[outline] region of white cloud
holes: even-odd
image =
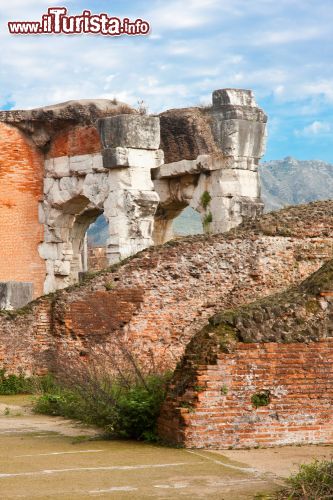
[[[288,44],[298,42],[302,42],[310,40],[323,38],[326,34],[322,27],[301,27],[297,31],[294,26],[294,28],[289,30],[275,31],[265,31],[258,37],[254,41],[254,45],[281,44]]]
[[[294,112],[304,113],[304,101],[314,99],[333,104],[333,69],[331,57],[320,39],[321,35],[328,36],[329,30],[328,20],[333,11],[332,1],[318,0],[316,9],[310,9],[302,0],[258,0],[255,4],[246,0],[172,0],[168,3],[163,0],[150,0],[148,9],[139,15],[152,22],[152,35],[146,39],[130,38],[108,39],[96,36],[50,37],[13,37],[0,28],[1,51],[0,80],[0,98],[3,104],[6,100],[15,101],[17,108],[40,106],[72,98],[117,97],[134,105],[139,99],[145,99],[153,113],[171,107],[190,105],[207,100],[214,89],[233,86],[255,89],[258,100],[269,97],[282,109],[284,103],[295,102]],[[0,17],[38,18],[54,0],[11,0],[0,9]],[[307,103],[307,120],[326,121],[320,117],[320,104],[317,105],[311,117],[311,103]],[[66,0],[65,4],[73,12],[82,10],[81,0]],[[301,45],[311,39],[311,56]],[[326,17],[322,16],[322,6],[326,8]],[[133,17],[130,7],[126,15]]]
[[[331,132],[332,130],[330,123],[321,121],[315,121],[310,124],[306,126],[301,130],[295,130],[294,134],[298,137],[312,137],[317,136],[324,135]]]

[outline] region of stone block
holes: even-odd
[[[151,174],[150,170],[141,169],[135,168],[129,168],[128,170],[130,174],[131,181],[131,185],[133,189],[146,190],[152,190],[154,187],[153,183],[151,179]]]
[[[24,306],[33,300],[33,283],[29,282],[23,282],[10,281],[6,282],[0,282],[0,309],[12,310],[20,308]]]
[[[169,182],[167,179],[157,179],[153,181],[155,191],[159,194],[160,201],[162,204],[167,202],[171,197]]]
[[[74,156],[70,158],[69,165],[70,171],[72,174],[81,175],[83,176],[93,172],[93,160],[92,155],[89,154],[87,155]]]
[[[237,157],[230,156],[225,159],[225,167],[223,168],[231,169],[248,170],[252,171],[256,171],[258,170],[259,160],[258,158],[246,157],[237,156]]]
[[[62,157],[54,158],[54,166],[53,177],[59,178],[69,176],[70,172],[69,167],[69,162],[70,160],[68,156],[64,156]]]
[[[117,148],[117,147],[154,150],[158,149],[160,144],[160,122],[159,117],[129,114],[103,118],[98,121],[98,127],[102,143],[104,148]]]
[[[47,243],[45,242],[39,245],[39,256],[45,260],[54,260],[58,258],[58,248],[57,243]]]
[[[240,106],[257,107],[252,90],[238,89],[220,89],[214,91],[212,96],[213,100],[213,107],[226,106]]]
[[[266,133],[266,127],[264,123],[239,119],[233,119],[229,120],[222,120],[214,123],[215,136],[225,156],[236,156],[258,158],[262,156],[264,152]]]
[[[209,182],[210,185],[207,190],[213,198],[223,196],[244,196],[256,198],[260,196],[260,185],[258,172],[248,170],[227,169],[223,170],[212,172]]]
[[[101,153],[91,154],[92,158],[92,167],[94,172],[105,172],[105,169],[103,163],[103,158]]]
[[[103,164],[105,168],[134,167],[148,169],[156,168],[163,164],[164,160],[164,154],[162,150],[151,150],[117,147],[115,148],[108,148],[103,150]]]
[[[47,195],[49,193],[53,186],[56,181],[53,178],[47,177],[45,178],[44,179],[44,186],[43,191],[44,189],[44,195]]]
[[[54,170],[54,159],[52,158],[48,159],[46,159],[44,163],[44,167],[45,173],[47,176],[51,176],[53,174]]]
[[[104,200],[105,200],[109,192],[110,186],[108,173],[95,173],[89,174],[84,178],[82,193],[91,203],[97,207],[102,208]]]
[[[54,263],[54,274],[57,275],[64,276],[68,276],[70,273],[70,261],[66,260],[67,261],[60,260],[56,260]]]
[[[111,185],[113,189],[119,188],[117,189],[152,190],[153,188],[153,184],[151,178],[151,174],[149,168],[148,170],[140,168],[132,168],[122,169],[118,168],[110,171],[109,176],[110,185]]]
[[[70,171],[69,170],[69,156],[62,156],[54,158],[45,160],[44,167],[45,167],[46,177],[56,178],[60,178],[65,176],[69,176]]]

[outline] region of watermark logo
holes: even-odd
[[[117,17],[112,17],[105,13],[94,14],[89,10],[84,10],[81,15],[70,16],[66,7],[50,7],[46,15],[45,13],[40,21],[8,21],[8,28],[10,34],[17,35],[36,35],[51,34],[59,35],[63,34],[70,35],[88,34],[108,36],[117,36],[126,35],[133,36],[148,35],[150,30],[150,26],[148,22],[141,19],[137,19],[132,21],[128,18],[121,19]]]

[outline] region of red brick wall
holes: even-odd
[[[0,281],[26,281],[34,283],[34,297],[40,296],[43,292],[43,284],[45,276],[45,263],[38,254],[38,245],[43,239],[43,227],[38,220],[38,201],[43,199],[43,156],[28,138],[16,128],[0,123],[0,243],[1,247],[0,270]]]
[[[49,158],[65,156],[73,156],[97,153],[101,151],[101,145],[99,135],[95,126],[77,126],[76,127],[72,127],[59,131],[54,137],[49,151],[47,157]]]
[[[20,314],[14,319],[10,316],[5,316],[1,317],[0,335],[0,367],[5,368],[8,373],[17,373],[36,374],[45,373],[48,367],[54,358],[56,347],[52,331],[52,302],[48,299],[38,299],[25,314]]]
[[[319,342],[284,344],[273,343],[261,344],[248,344],[240,343],[233,354],[221,354],[216,365],[204,366],[198,371],[191,384],[192,389],[177,399],[169,399],[164,405],[159,424],[159,431],[162,438],[174,443],[183,444],[188,447],[237,448],[305,443],[333,443],[333,337]],[[264,390],[270,391],[270,405],[255,408],[250,400],[253,395]]]
[[[50,348],[63,349],[76,358],[82,350],[93,351],[99,347],[112,348],[116,339],[124,340],[137,359],[144,363],[151,363],[152,357],[160,369],[173,368],[181,357],[188,342],[207,322],[208,318],[219,311],[251,302],[255,299],[283,289],[293,283],[298,283],[332,257],[332,238],[309,238],[271,237],[249,234],[241,239],[236,233],[233,239],[229,235],[203,236],[191,237],[159,247],[148,249],[115,270],[103,273],[79,287],[58,292],[54,300],[49,341]],[[0,316],[0,341],[10,354],[16,338],[31,336],[30,343],[35,344],[34,331],[27,327],[37,322],[34,317],[28,316],[24,325],[16,319],[10,321]],[[27,360],[21,362],[17,353],[17,362],[11,367],[15,371],[18,365],[22,367]]]
[[[43,200],[44,156],[29,138],[15,127],[0,122],[0,236],[1,248],[0,271],[0,281],[23,281],[34,282],[34,297],[42,296],[45,277],[45,261],[39,257],[38,246],[44,239],[44,230],[38,219],[38,202]],[[92,126],[78,126],[68,128],[57,133],[52,142],[48,157],[81,155],[99,152],[101,148],[100,141],[97,129]]]

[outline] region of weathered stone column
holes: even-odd
[[[213,92],[213,105],[209,113],[211,117],[211,126],[215,141],[221,150],[225,161],[223,168],[214,169],[206,180],[205,192],[206,202],[204,217],[205,229],[214,233],[224,232],[240,224],[244,216],[254,217],[261,214],[263,210],[263,204],[260,198],[260,182],[258,172],[258,163],[265,151],[266,127],[267,117],[263,111],[257,106],[252,91],[236,89],[222,89]]]
[[[163,165],[163,152],[158,149],[160,144],[160,126],[158,117],[141,115],[126,114],[100,119],[98,124],[103,150],[103,167],[109,170],[109,194],[104,203],[104,214],[109,223],[109,238],[107,244],[107,255],[109,263],[113,264],[154,244],[152,238],[155,213],[159,202],[159,195],[155,192],[151,177],[151,169]]]

